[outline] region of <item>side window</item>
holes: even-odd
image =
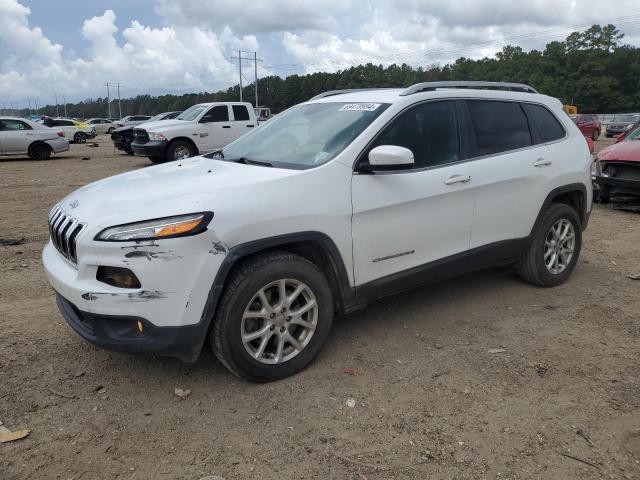
[[[544,143],[554,141],[563,138],[565,135],[565,130],[555,116],[546,108],[540,105],[528,104],[523,104],[525,110],[530,120],[537,131],[540,142]],[[582,121],[586,121],[584,120],[591,117],[582,117]]]
[[[28,130],[32,130],[31,126],[19,120],[14,120],[9,119],[0,121],[0,130],[5,131]]]
[[[526,117],[520,105],[516,102],[481,100],[468,100],[467,104],[475,137],[476,147],[476,155],[480,156],[493,154],[518,149],[532,145],[531,135]]]
[[[455,102],[451,101],[436,101],[421,104],[413,107],[401,114],[388,125],[375,140],[370,149],[382,145],[394,145],[407,148],[413,152],[415,160],[415,169],[435,166],[459,161],[459,146]]]
[[[211,107],[208,112],[204,115],[200,121],[200,123],[225,122],[229,121],[229,116],[228,107],[225,105]]]
[[[232,107],[235,121],[248,121],[250,117],[249,118],[249,113],[246,106],[242,105],[233,105]]]

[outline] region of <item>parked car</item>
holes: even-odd
[[[90,118],[85,123],[91,126],[94,126],[97,134],[111,134],[118,126],[116,125],[110,120],[102,118]]]
[[[43,251],[43,263],[63,317],[78,334],[98,346],[133,353],[155,353],[195,361],[205,343],[234,374],[255,381],[269,381],[292,375],[308,365],[328,340],[334,314],[354,311],[379,298],[434,281],[494,265],[515,265],[523,280],[548,288],[566,282],[576,265],[592,204],[590,157],[583,135],[563,111],[561,103],[525,85],[484,82],[434,82],[398,89],[327,92],[283,112],[221,150],[202,156],[134,171],[98,181],[71,193],[53,208],[48,219],[52,238]],[[202,118],[202,111],[187,110],[192,119]]]
[[[616,136],[623,133],[628,132],[640,126],[640,113],[627,113],[629,114],[624,114],[617,117],[610,123],[607,125],[606,132],[606,136],[609,137]]]
[[[134,129],[134,139],[131,146],[136,155],[149,157],[152,162],[157,163],[188,158],[203,153],[207,153],[225,146],[243,135],[258,125],[253,108],[250,103],[231,102],[199,103],[182,112],[174,121],[152,122],[146,123]]]
[[[49,159],[52,153],[60,153],[69,150],[69,143],[64,137],[64,132],[58,129],[52,129],[34,121],[15,117],[0,117],[0,155],[5,156],[27,155],[33,159],[38,160],[44,160]]]
[[[69,142],[76,143],[85,143],[87,139],[95,138],[96,134],[95,126],[74,120],[62,118],[55,118],[44,124],[54,128],[63,131]]]
[[[596,158],[595,179],[598,189],[598,194],[600,201],[607,202],[614,196],[619,195],[630,196],[637,196],[640,200],[640,128],[637,128],[625,136],[623,140],[600,151]]]
[[[133,133],[134,125],[123,126],[112,131],[111,138],[116,149],[132,155],[134,153],[131,147],[131,143],[133,139]],[[167,112],[161,113],[149,119],[150,122],[168,120],[176,118],[181,112],[178,111],[174,112]]]
[[[601,125],[599,121],[594,116],[581,114],[582,115],[570,115],[571,118],[578,127],[585,137],[588,137],[596,141],[599,137],[601,133]]]
[[[141,115],[134,115],[132,116],[127,116],[112,123],[118,126],[116,127],[131,126],[135,126],[148,121],[152,118],[151,116]]]

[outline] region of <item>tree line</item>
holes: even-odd
[[[413,67],[406,64],[383,66],[370,63],[353,67],[333,73],[316,73],[304,75],[291,75],[285,78],[274,75],[259,79],[259,91],[260,103],[271,108],[276,113],[326,90],[377,87],[405,87],[418,82],[453,80],[476,80],[527,83],[541,92],[578,106],[580,112],[609,112],[640,111],[640,48],[622,43],[623,35],[614,25],[594,25],[585,31],[572,33],[563,41],[552,41],[542,50],[524,51],[520,46],[506,46],[492,58],[472,59],[461,57],[452,63],[442,66],[427,63],[423,66]],[[123,115],[152,114],[168,111],[183,110],[196,103],[218,101],[235,101],[239,99],[239,85],[221,91],[159,96],[141,95],[121,101]],[[66,105],[68,116],[82,118],[107,116],[107,98],[99,98]],[[45,105],[37,113],[55,116],[56,105]],[[254,98],[254,85],[243,87],[243,97],[250,100]],[[25,109],[19,113],[25,117],[29,112]],[[112,112],[118,107],[112,102]]]

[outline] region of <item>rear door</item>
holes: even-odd
[[[201,154],[204,154],[225,146],[233,140],[232,124],[229,105],[213,105],[202,117],[199,121],[197,135],[193,137]]]
[[[251,119],[249,111],[246,105],[238,104],[240,105],[232,105],[233,120],[231,129],[233,134],[233,140],[237,139],[246,133],[250,131],[255,127],[255,123]]]
[[[470,246],[472,252],[492,251],[507,258],[513,252],[518,252],[529,236],[536,218],[558,171],[556,162],[549,144],[564,138],[566,133],[558,121],[548,109],[542,105],[496,100],[465,100],[469,149],[473,158],[473,175],[476,194],[474,215]],[[535,127],[539,123],[545,129],[541,132]],[[472,256],[473,259],[482,261],[483,256]],[[492,259],[484,257],[488,264]]]
[[[27,154],[29,145],[37,139],[33,130],[27,123],[19,120],[11,119],[4,119],[0,121],[0,142],[3,154]]]

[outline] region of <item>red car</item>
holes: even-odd
[[[623,140],[602,150],[597,156],[596,161],[595,181],[599,188],[599,196],[602,201],[607,201],[614,196],[637,196],[640,200],[640,127],[625,135]]]
[[[580,114],[582,115],[571,115],[570,117],[578,127],[585,137],[592,138],[594,141],[598,139],[601,133],[601,125],[599,121],[594,117],[589,115]]]

